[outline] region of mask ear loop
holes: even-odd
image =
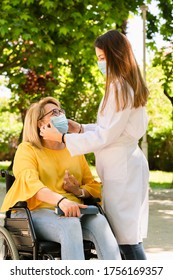
[[[67,133],[63,133],[62,138],[62,143],[66,144],[65,143],[65,139],[64,138],[66,134]]]

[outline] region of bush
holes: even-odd
[[[148,101],[147,108],[148,113],[149,117],[149,122],[147,134],[148,136],[148,155],[150,170],[155,170],[172,171],[173,167],[173,152],[172,145],[173,141],[172,128],[172,104],[170,99],[164,94],[163,87],[163,82],[164,74],[161,67],[155,67],[147,66],[147,83],[149,88],[150,94]]]
[[[157,134],[155,138],[150,138],[152,137],[148,136],[148,154],[149,164],[150,170],[155,170],[172,171],[173,169],[173,151],[172,146],[173,140],[173,136],[171,131],[168,131],[163,134]]]
[[[1,123],[0,130],[0,159],[3,161],[12,159],[17,147],[19,136],[21,132],[22,128],[22,123],[17,115],[15,114],[10,113],[6,111],[7,112],[1,112],[0,119],[0,125]]]

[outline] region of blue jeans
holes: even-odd
[[[65,217],[56,215],[53,210],[45,209],[38,209],[31,212],[32,217],[36,234],[39,239],[52,241],[57,242],[61,244],[61,260],[83,260],[85,259],[84,255],[83,240],[89,240],[93,242],[95,246],[97,253],[98,259],[103,260],[117,260],[121,259],[119,247],[115,238],[106,219],[103,215],[99,214],[95,215],[84,215],[79,218],[77,217]],[[14,212],[12,217],[24,217],[26,213],[19,211],[15,213]]]
[[[129,245],[119,245],[120,249],[123,259],[128,260],[145,260],[147,259],[144,251],[143,244],[141,243],[137,243],[139,244]]]

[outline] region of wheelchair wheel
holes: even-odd
[[[19,259],[19,255],[15,244],[10,234],[7,229],[1,226],[0,227],[0,260],[17,260]]]

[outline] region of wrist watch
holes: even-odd
[[[84,189],[81,188],[81,195],[80,195],[76,197],[81,198],[85,197],[85,194]]]

